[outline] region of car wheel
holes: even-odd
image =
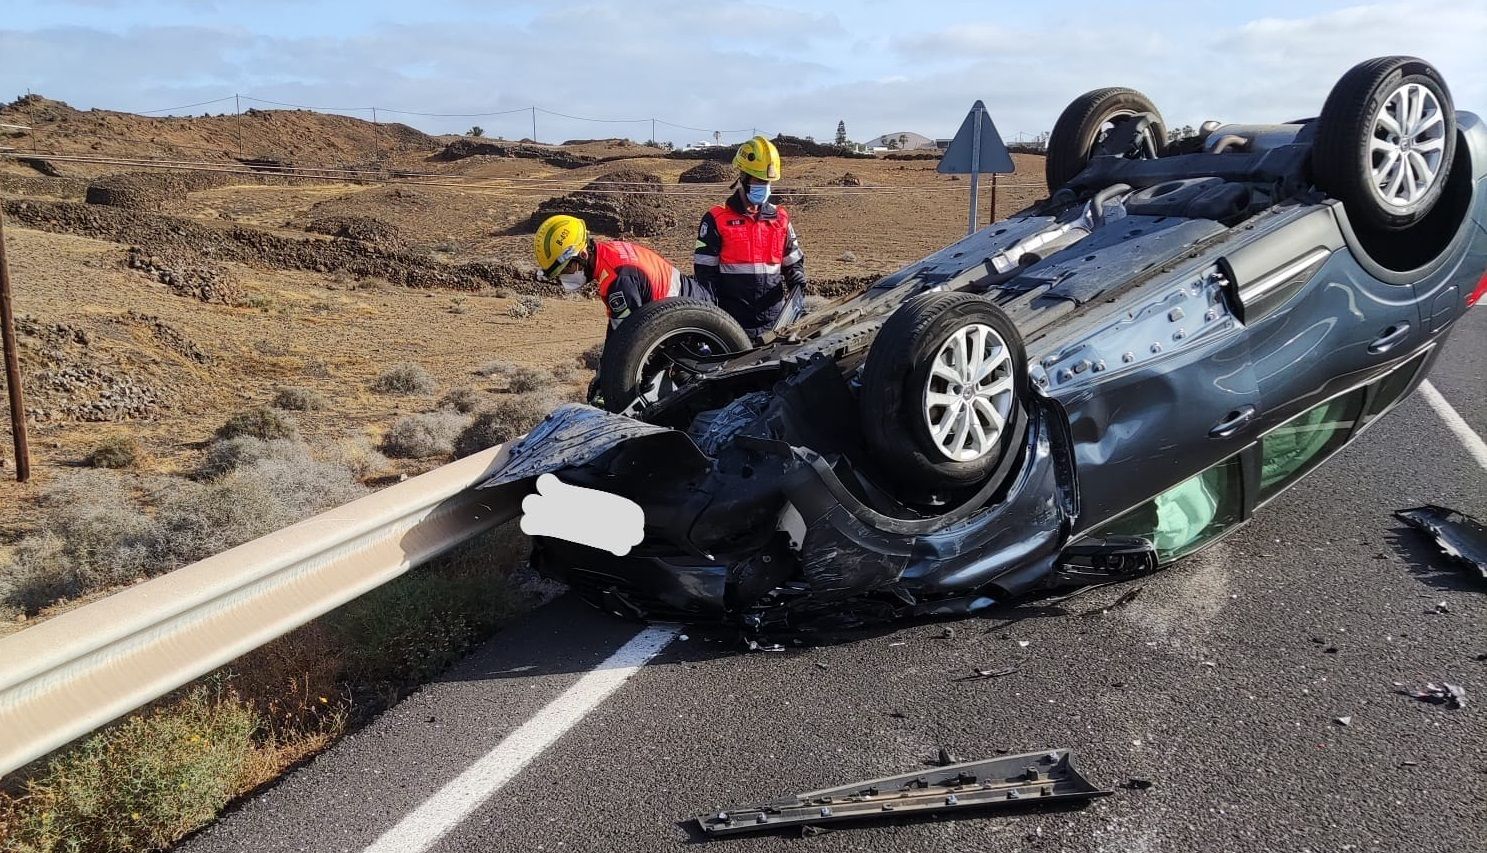
[[[599,388],[605,408],[613,412],[624,412],[641,393],[651,393],[657,379],[665,380],[676,357],[697,358],[743,351],[750,347],[749,338],[738,322],[717,306],[701,300],[676,297],[647,303],[624,320],[606,343],[599,368]]]
[[[1056,121],[1048,142],[1045,170],[1049,192],[1055,191],[1067,183],[1086,167],[1091,157],[1101,153],[1122,154],[1131,159],[1153,159],[1160,156],[1166,144],[1166,127],[1152,101],[1140,92],[1128,88],[1113,87],[1087,92],[1069,104]],[[1150,121],[1129,151],[1106,151],[1104,144],[1116,123],[1142,114],[1150,115]]]
[[[1395,56],[1367,60],[1350,69],[1331,90],[1319,117],[1311,161],[1315,182],[1324,191],[1343,202],[1351,220],[1387,230],[1404,230],[1424,218],[1440,198],[1451,166],[1457,138],[1455,112],[1449,91],[1439,72],[1428,63],[1415,57]]]
[[[989,300],[970,293],[943,292],[920,295],[906,302],[887,321],[873,343],[863,371],[860,405],[865,440],[884,474],[910,490],[935,493],[982,483],[1010,448],[1016,420],[1024,416],[1022,403],[1026,392],[1026,360],[1020,335],[1011,320]]]

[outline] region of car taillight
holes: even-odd
[[[1466,303],[1468,308],[1473,306],[1487,294],[1487,273],[1486,272],[1478,283],[1476,287],[1467,298]]]

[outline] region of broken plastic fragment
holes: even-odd
[[[1467,693],[1464,687],[1446,682],[1429,682],[1421,688],[1397,691],[1403,694],[1415,699],[1435,704],[1445,704],[1448,708],[1457,709],[1465,707],[1467,700]]]
[[[992,679],[998,678],[1013,674],[1020,671],[1019,667],[1010,666],[994,670],[986,669],[976,669],[973,674],[959,677],[953,681],[962,681]]]
[[[1487,581],[1487,525],[1472,517],[1451,509],[1433,505],[1426,505],[1421,507],[1396,511],[1395,516],[1415,528],[1432,537],[1443,553],[1471,569],[1479,580]]]

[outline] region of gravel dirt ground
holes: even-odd
[[[941,746],[966,759],[1052,747],[1071,747],[1089,778],[1117,794],[1084,807],[840,829],[811,839],[765,836],[718,842],[726,850],[891,851],[895,850],[1226,851],[1460,851],[1481,849],[1487,834],[1487,729],[1477,697],[1487,696],[1487,598],[1390,513],[1429,500],[1487,516],[1487,477],[1432,409],[1417,395],[1215,547],[1149,579],[1087,593],[1056,605],[1008,607],[981,618],[915,625],[777,653],[739,653],[728,640],[695,630],[679,639],[432,848],[440,851],[671,850],[696,842],[682,821],[700,812],[927,766]],[[187,851],[360,851],[639,629],[562,599],[499,637],[421,692],[183,845]],[[1480,366],[1487,344],[1487,312],[1477,310],[1457,329],[1431,380],[1481,434]],[[1458,711],[1418,702],[1396,692],[1434,679],[1464,685],[1473,701]],[[953,682],[976,667],[1020,669],[995,681]],[[1135,586],[1144,592],[1123,609],[1085,618]],[[1116,787],[1134,777],[1154,783],[1144,790]]]

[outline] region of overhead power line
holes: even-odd
[[[169,112],[214,104],[234,100],[234,96],[228,96],[222,98],[206,101],[160,109],[144,111],[135,111],[135,114],[146,115]]]

